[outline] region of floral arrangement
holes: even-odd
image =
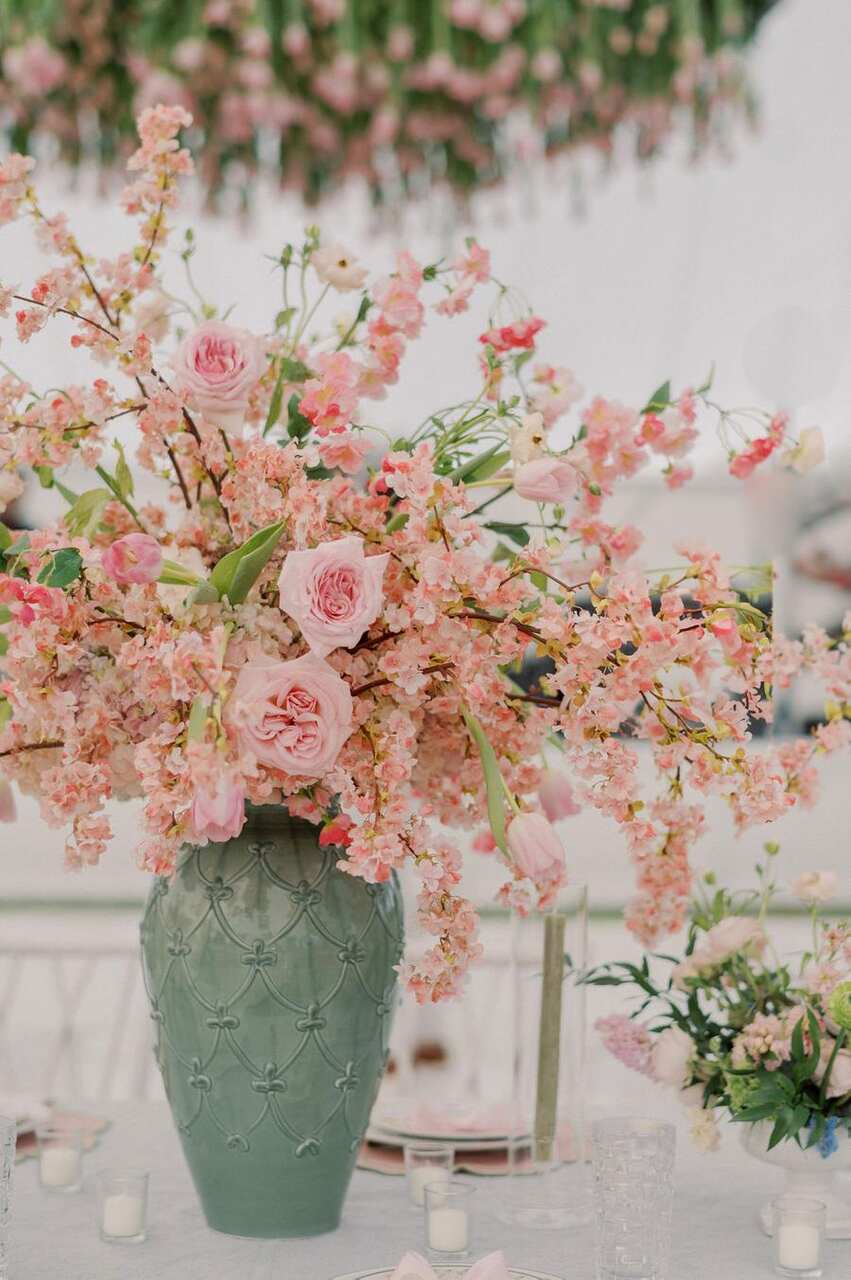
[[[619,129],[631,135],[636,155],[647,160],[687,120],[695,152],[726,138],[732,122],[753,110],[741,56],[773,0],[603,0],[572,6],[557,0],[499,0],[294,0],[268,5],[255,0],[187,0],[179,5],[156,0],[53,0],[40,4],[10,0],[3,52],[2,102],[13,148],[25,151],[44,137],[57,141],[66,159],[110,164],[133,148],[133,116],[160,101],[184,107],[195,116],[203,180],[214,197],[227,179],[245,195],[257,170],[265,169],[314,200],[350,178],[365,179],[379,202],[395,203],[402,192],[415,196],[444,181],[461,194],[496,182],[515,166],[527,173],[530,160],[586,147],[611,157]]]
[[[845,640],[810,627],[802,641],[772,640],[769,616],[732,582],[712,550],[684,545],[680,570],[639,571],[640,530],[605,519],[609,496],[641,467],[657,461],[669,487],[688,481],[687,454],[704,420],[718,428],[735,478],[769,459],[805,471],[822,456],[817,427],[793,435],[783,414],[722,410],[707,385],[675,394],[665,382],[638,411],[599,396],[585,399],[571,371],[536,356],[545,322],[493,277],[487,251],[472,239],[454,260],[423,265],[407,250],[373,282],[351,253],[309,229],[300,245],[285,244],[274,265],[281,291],[265,334],[238,328],[195,293],[184,303],[166,286],[163,260],[180,181],[193,165],[177,134],[191,122],[180,107],[145,110],[122,206],[141,226],[132,247],[112,260],[90,256],[61,215],[44,212],[31,181],[32,159],[13,154],[0,167],[0,220],[28,219],[53,264],[28,288],[0,285],[0,312],[12,315],[19,342],[31,342],[47,324],[68,329],[71,347],[100,366],[91,381],[38,390],[7,368],[0,380],[0,499],[7,504],[22,492],[24,467],[68,504],[61,520],[20,534],[0,523],[0,772],[40,799],[45,820],[68,828],[68,865],[96,864],[111,837],[105,806],[110,797],[143,797],[140,867],[168,875],[183,843],[225,839],[241,831],[246,804],[280,804],[320,825],[322,842],[344,848],[342,870],[378,883],[409,861],[420,878],[419,917],[436,941],[422,964],[404,975],[421,1000],[455,993],[478,948],[474,907],[459,892],[462,858],[445,827],[478,828],[475,846],[506,864],[502,901],[521,910],[550,902],[565,877],[564,854],[552,822],[587,804],[621,823],[638,875],[627,923],[647,943],[683,923],[692,882],[687,851],[701,833],[703,796],[725,796],[739,828],[772,820],[815,797],[817,757],[847,744],[851,655]],[[370,404],[398,379],[404,357],[428,320],[448,323],[481,296],[487,317],[471,360],[472,392],[463,403],[430,406],[420,424],[396,440],[370,424]],[[785,685],[800,667],[824,678],[832,697],[827,720],[808,737],[753,751],[748,718],[771,719],[771,684]],[[641,798],[634,738],[646,744],[661,774],[660,795]],[[160,481],[161,502],[138,498],[131,461]],[[523,683],[523,663],[530,651],[549,659],[551,674]],[[567,448],[553,448],[550,428],[569,414],[574,428]],[[544,769],[545,744],[561,749],[570,772]],[[68,464],[90,469],[91,488],[71,489]],[[195,242],[190,232],[179,255],[188,269]],[[340,320],[338,296],[352,301]]]
[[[770,1123],[769,1149],[786,1140],[828,1156],[836,1150],[840,1133],[851,1133],[851,922],[820,920],[822,908],[835,896],[839,877],[833,871],[805,872],[790,885],[794,895],[809,907],[812,919],[812,945],[795,963],[779,958],[766,929],[767,916],[778,891],[773,866],[779,846],[767,843],[765,864],[757,867],[759,888],[736,894],[716,887],[713,874],[707,875],[691,907],[687,943],[682,959],[659,955],[638,965],[619,963],[602,966],[586,977],[590,984],[635,987],[641,1004],[631,1017],[618,1014],[598,1020],[596,1026],[607,1049],[629,1067],[674,1090],[692,1113],[692,1137],[701,1148],[712,1151],[719,1145],[718,1113],[738,1123]],[[670,966],[666,982],[655,976],[662,965]]]

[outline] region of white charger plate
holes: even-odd
[[[347,1273],[334,1277],[333,1280],[389,1280],[395,1269],[395,1265],[390,1267],[364,1270]],[[433,1269],[437,1276],[444,1277],[448,1280],[460,1280],[469,1269],[469,1264],[434,1264]],[[508,1272],[512,1280],[564,1280],[553,1274],[514,1268],[509,1268]]]
[[[418,1142],[432,1142],[450,1145],[457,1151],[469,1153],[495,1151],[505,1151],[509,1143],[509,1138],[475,1137],[466,1136],[455,1133],[437,1134],[405,1133],[372,1124],[365,1135],[368,1141],[389,1147],[402,1148],[411,1143]]]

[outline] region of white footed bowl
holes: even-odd
[[[784,1170],[786,1175],[786,1183],[783,1194],[812,1198],[824,1202],[827,1212],[827,1236],[831,1239],[851,1239],[851,1204],[843,1197],[837,1184],[837,1174],[851,1169],[851,1139],[843,1132],[838,1135],[838,1150],[824,1158],[815,1147],[804,1151],[793,1141],[783,1141],[769,1152],[768,1143],[773,1126],[769,1121],[742,1126],[741,1144],[747,1153],[762,1162]],[[771,1205],[768,1201],[759,1212],[759,1222],[766,1235],[773,1235]]]

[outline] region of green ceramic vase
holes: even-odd
[[[386,1061],[402,942],[402,899],[395,880],[375,887],[335,869],[341,850],[319,847],[316,827],[273,806],[250,809],[242,835],[225,843],[185,849],[174,879],[158,878],[151,891],[141,929],[143,964],[156,1034],[156,1055],[183,1147],[209,1226],[229,1234],[278,1238],[313,1235],[335,1230]]]

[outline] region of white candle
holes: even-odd
[[[817,1269],[820,1259],[820,1233],[817,1225],[802,1221],[788,1221],[780,1223],[778,1242],[778,1260],[780,1265],[791,1270],[809,1271]]]
[[[142,1198],[126,1193],[116,1193],[106,1198],[103,1203],[103,1217],[102,1228],[105,1235],[116,1237],[135,1237],[142,1233],[144,1225],[144,1211]]]
[[[77,1185],[80,1179],[80,1153],[75,1148],[56,1145],[43,1148],[40,1154],[40,1178],[43,1186],[57,1188]]]
[[[434,1165],[420,1165],[413,1168],[410,1175],[410,1192],[413,1203],[419,1206],[425,1205],[425,1188],[429,1185],[437,1183],[446,1183],[450,1181],[450,1173],[448,1169],[442,1166]]]
[[[463,1209],[447,1207],[431,1210],[428,1216],[428,1246],[435,1251],[459,1253],[467,1250],[469,1233],[467,1212]]]

